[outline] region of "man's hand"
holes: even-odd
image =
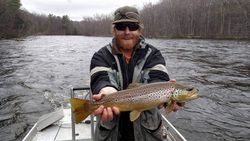
[[[104,107],[102,104],[98,109],[93,112],[94,115],[100,115],[102,121],[109,121],[113,119],[114,117],[114,115],[116,115],[120,114],[120,112],[118,108],[116,107]],[[117,92],[117,90],[115,88],[111,87],[105,87],[101,89],[99,94],[95,95],[93,95],[93,99],[97,101],[101,100],[103,97],[112,93]]]
[[[179,109],[185,105],[184,101],[183,103],[175,102],[174,101],[173,110],[175,112],[179,110]]]

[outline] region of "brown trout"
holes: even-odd
[[[119,91],[111,94],[104,97],[98,101],[93,101],[74,98],[70,100],[74,116],[77,124],[86,118],[100,106],[102,105],[105,107],[117,107],[121,111],[130,111],[130,120],[135,121],[139,117],[141,112],[145,110],[151,109],[160,105],[161,104],[166,103],[167,105],[166,109],[167,113],[171,112],[173,108],[174,102],[185,102],[194,99],[198,98],[198,89],[194,88],[187,87],[173,82],[157,82],[159,83],[142,84],[134,84],[130,85],[128,89]]]

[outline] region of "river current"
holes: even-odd
[[[250,139],[250,41],[210,40],[176,39],[147,39],[146,41],[151,44],[160,49],[165,59],[170,77],[180,83],[194,86],[199,89],[200,98],[186,103],[184,108],[174,113],[171,113],[166,116],[172,123],[184,136],[188,141],[246,141]],[[77,87],[88,86],[89,82],[89,64],[93,53],[111,41],[109,37],[62,36],[33,36],[18,40],[0,40],[0,139],[4,141],[13,140],[21,140],[40,116],[53,110],[61,106],[68,106],[69,94],[69,88],[72,86]]]

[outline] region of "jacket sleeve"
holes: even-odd
[[[91,61],[90,67],[90,71],[91,79],[90,77],[91,82],[90,83],[91,89],[93,94],[98,94],[101,89],[107,86],[109,86],[113,87],[117,89],[113,82],[112,84],[111,78],[113,71],[114,73],[112,66],[112,55],[104,48],[102,48],[102,49],[95,53],[92,58]]]
[[[166,66],[165,60],[160,51],[157,49],[153,47],[152,48],[152,53],[150,55],[147,59],[145,64],[144,69],[146,73],[143,75],[146,75],[147,81],[149,83],[163,81],[168,81],[170,80]]]

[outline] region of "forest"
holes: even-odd
[[[140,11],[144,25],[143,35],[148,38],[193,38],[216,39],[250,39],[250,0],[161,0],[156,4],[145,4],[143,8]],[[33,13],[21,8],[21,4],[20,0],[0,0],[0,39],[19,38],[34,35],[72,35],[95,36],[111,36],[111,24],[113,17],[112,13],[111,15],[98,14],[92,17],[83,17],[81,21],[72,21],[67,14],[61,17],[52,14],[44,15]]]

